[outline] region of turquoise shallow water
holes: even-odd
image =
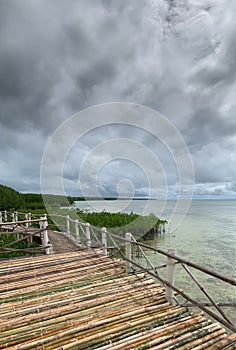
[[[180,215],[182,220],[179,226],[173,232],[171,229],[171,220],[165,234],[147,242],[149,245],[166,250],[171,247],[176,249],[177,255],[191,261],[212,269],[217,272],[231,277],[235,277],[236,246],[236,200],[196,200],[191,203],[188,211],[185,215],[180,211],[175,214]],[[235,288],[218,281],[211,277],[193,270],[194,274],[207,290],[215,297],[218,302],[236,302],[236,293]],[[117,201],[99,201],[93,202],[91,207],[85,202],[77,203],[78,207],[96,211],[104,210],[116,212],[122,210],[128,212],[133,211],[139,213],[144,213],[145,201],[135,200],[130,202],[123,200]],[[181,266],[177,266],[175,276],[175,284],[186,291],[191,294],[200,301],[206,301],[205,298],[186,273]],[[152,212],[158,216],[169,221],[173,212],[176,203],[168,200],[163,210],[163,203],[152,200],[145,212],[147,214]],[[158,254],[149,253],[149,257],[155,266],[157,266],[164,262],[163,257]],[[230,314],[232,318],[236,321],[236,311],[231,309]]]
[[[165,208],[163,210],[163,203],[158,201],[151,200],[149,206],[147,214],[152,212],[156,215],[169,221],[169,227],[167,226],[166,234],[162,237],[149,242],[152,245],[156,245],[164,249],[172,247],[177,250],[177,254],[194,261],[194,262],[205,265],[217,271],[231,276],[235,275],[236,247],[236,200],[196,200],[192,202],[186,215],[182,213],[176,213],[176,216],[180,215],[182,220],[178,227],[172,233],[171,228],[171,216],[175,206],[175,201],[167,201]],[[131,202],[124,200],[117,201],[95,201],[91,202],[92,207],[86,202],[77,202],[77,207],[100,211],[105,210],[113,212],[122,210],[126,212],[134,211],[143,214],[145,206],[145,201],[135,200]]]

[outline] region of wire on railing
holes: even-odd
[[[173,266],[177,263],[181,263],[183,265],[187,268],[186,264],[187,265],[191,266],[200,271],[220,279],[227,283],[234,285],[236,284],[235,280],[224,276],[193,263],[190,262],[175,255],[175,254],[151,247],[144,244],[136,241],[134,237],[130,236],[131,239],[124,238],[110,232],[107,232],[107,236],[110,238],[114,245],[118,250],[123,259],[126,260],[128,269],[130,271],[134,271],[134,266],[142,270],[148,274],[158,279],[161,283],[175,292],[193,305],[198,307],[212,317],[220,322],[233,331],[236,331],[236,329],[234,325],[231,321],[225,314],[218,304],[214,302],[214,300],[210,297],[209,299],[209,294],[198,282],[198,287],[202,290],[204,290],[206,295],[212,306],[216,307],[217,311],[221,314],[222,318],[207,308],[207,307],[188,296],[184,291],[179,289],[172,284],[169,279],[173,279],[173,275],[166,279],[162,278],[158,273],[157,270],[146,255],[142,248],[150,249],[158,253],[162,254],[168,258]],[[123,252],[121,248],[114,239],[121,241],[124,244],[138,245],[141,249],[140,250],[144,258],[151,268],[152,269],[147,269],[133,260],[130,255],[130,259],[127,254]],[[196,278],[190,273],[193,277],[193,279],[196,283]]]

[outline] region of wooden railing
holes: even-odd
[[[93,247],[98,247],[102,249],[104,255],[108,255],[112,248],[116,248],[120,255],[126,262],[127,272],[138,272],[143,271],[155,278],[165,286],[166,299],[171,302],[175,302],[181,305],[189,307],[197,307],[221,323],[229,329],[235,332],[236,330],[235,324],[222,308],[227,307],[232,310],[236,308],[236,301],[228,302],[216,302],[207,290],[198,279],[194,275],[194,273],[190,271],[189,267],[200,273],[213,278],[218,281],[222,281],[226,285],[236,287],[236,279],[224,275],[177,256],[175,249],[170,249],[166,251],[152,247],[136,240],[131,233],[126,233],[124,238],[109,231],[105,228],[92,227],[89,223],[80,222],[77,220],[72,220],[68,214],[64,219],[66,222],[66,234],[77,242],[84,245],[89,249]],[[207,302],[201,302],[188,295],[184,290],[176,287],[174,283],[174,279],[175,269],[177,265],[181,267],[191,279],[202,295],[206,298]],[[166,258],[165,263],[155,267],[147,253],[148,251]],[[160,273],[164,268],[166,272],[163,277]],[[139,253],[138,259],[134,259],[134,255],[137,255],[137,249]],[[212,306],[216,311],[214,312],[211,310]],[[179,300],[180,296],[182,300]]]
[[[9,212],[5,211],[0,213],[0,235],[14,235],[16,239],[7,243],[3,243],[0,247],[0,253],[5,254],[23,252],[28,253],[35,254],[44,252],[46,254],[50,254],[50,243],[48,237],[48,222],[46,214],[38,218],[33,219],[31,213],[27,213]],[[22,248],[18,249],[13,247],[16,244],[27,240],[31,247],[34,237],[39,237],[41,244],[37,247],[32,247]]]
[[[232,331],[236,331],[235,325],[229,316],[223,311],[222,307],[229,307],[234,310],[236,306],[235,301],[225,303],[216,302],[215,300],[189,268],[222,282],[229,286],[236,287],[236,279],[229,277],[187,260],[176,255],[176,252],[173,248],[166,251],[150,246],[136,240],[131,233],[126,233],[124,237],[108,231],[105,227],[103,228],[94,227],[87,223],[71,219],[69,215],[65,216],[59,215],[51,215],[51,219],[55,220],[57,227],[72,240],[84,247],[88,249],[97,248],[101,248],[104,255],[109,255],[111,251],[115,249],[126,262],[127,273],[133,273],[143,271],[158,280],[165,288],[166,299],[170,302],[189,307],[197,307],[222,324]],[[12,215],[13,222],[3,222],[9,216],[4,212],[0,217],[0,228],[9,225],[30,225],[37,222],[40,228],[38,232],[42,233],[43,246],[46,254],[49,254],[49,249],[47,229],[50,228],[46,215],[38,219],[15,221],[17,217],[16,214]],[[208,300],[205,303],[195,299],[184,291],[182,285],[181,289],[176,287],[174,280],[175,269],[177,265],[181,267],[191,279],[202,294]],[[160,256],[165,257],[166,261],[158,266],[155,266],[149,257],[147,252],[151,252]],[[134,254],[139,257],[136,260]],[[213,306],[215,311],[210,310]],[[165,269],[165,274],[161,273]],[[182,300],[179,300],[181,296]]]

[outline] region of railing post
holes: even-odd
[[[131,242],[132,237],[131,233],[126,233],[125,236],[126,241],[125,244],[125,255],[126,259],[129,259],[126,261],[126,269],[128,273],[130,272],[132,267],[132,263],[130,261],[127,261],[133,259],[132,258],[132,253],[131,255],[132,251]]]
[[[103,227],[102,230],[102,243],[103,251],[103,255],[107,256],[108,255],[107,250],[107,231],[106,227]]]
[[[31,220],[31,213],[28,213],[28,220]],[[31,225],[31,223],[29,223],[28,227],[32,226]]]
[[[12,222],[15,222],[15,215],[14,211],[11,215],[12,217]]]
[[[90,224],[88,223],[86,223],[86,237],[87,247],[90,248],[91,246],[91,239]]]
[[[69,236],[70,234],[70,216],[68,215],[66,215],[66,232]]]
[[[174,283],[174,275],[175,263],[175,259],[168,257],[167,260],[167,274],[166,278],[167,282],[168,282],[173,285]],[[168,302],[172,303],[173,299],[173,289],[167,286],[165,286],[165,297]],[[176,250],[172,248],[168,249],[168,251],[169,254],[174,255],[176,254]]]
[[[40,232],[40,236],[42,244],[44,247],[43,235],[43,231]],[[39,227],[41,231],[43,229],[43,221],[39,221]],[[43,217],[40,217],[40,219],[43,219]]]
[[[33,243],[33,239],[31,235],[29,237],[29,244],[31,245]],[[27,217],[28,219],[26,220],[31,220],[31,213],[28,213]],[[31,223],[29,222],[27,225],[28,229],[29,228],[31,227]]]
[[[4,221],[7,222],[8,221],[7,216],[7,210],[5,210],[4,213]]]
[[[13,212],[12,217],[12,221],[14,222],[18,222],[18,212]],[[18,233],[16,233],[16,237],[18,241],[20,238],[20,234]]]
[[[0,212],[0,223],[2,223],[3,222],[2,217],[2,212]]]
[[[43,246],[45,250],[45,254],[47,255],[50,254],[50,249],[49,245],[50,243],[49,241],[47,227],[48,229],[48,222],[46,214],[42,219],[44,219],[44,221],[42,221],[41,227],[43,230]]]
[[[75,237],[77,242],[80,243],[81,243],[80,235],[79,228],[79,223],[78,219],[75,219]]]
[[[25,220],[29,220],[28,217],[28,213],[26,213],[25,216]],[[26,226],[26,228],[29,228],[29,223],[27,221]]]

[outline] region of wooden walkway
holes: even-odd
[[[29,258],[21,258],[1,261],[0,268],[0,349],[62,349],[111,349],[115,350],[136,349],[161,349],[230,350],[236,349],[236,334],[228,335],[220,325],[207,319],[201,314],[190,314],[185,308],[171,305],[165,300],[163,289],[150,278],[146,278],[142,275],[127,275],[124,268],[124,263],[101,255],[99,250],[47,255]]]
[[[64,234],[60,232],[56,232],[54,231],[48,230],[48,235],[50,243],[52,247],[52,253],[63,253],[77,251],[79,250],[78,245],[77,245]]]

